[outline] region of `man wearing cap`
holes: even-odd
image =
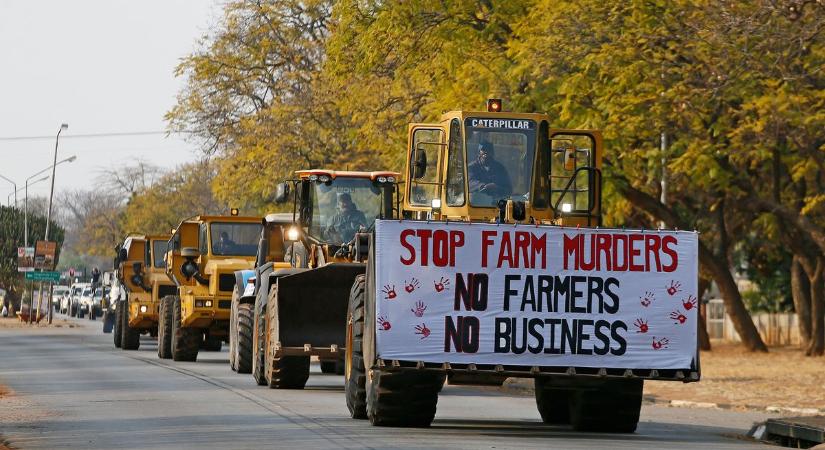
[[[493,145],[489,142],[480,142],[478,150],[478,155],[476,161],[468,165],[469,186],[471,194],[476,193],[482,193],[488,195],[494,201],[510,197],[512,193],[512,185],[505,167],[500,163],[494,159],[495,157]]]
[[[337,240],[341,243],[345,243],[350,241],[362,226],[366,226],[367,221],[364,213],[357,209],[349,193],[339,193],[337,196],[337,207],[338,211],[332,218],[325,231],[327,238]]]

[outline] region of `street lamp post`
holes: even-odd
[[[46,223],[45,236],[44,240],[48,242],[50,227],[50,216],[51,216],[55,177],[57,162],[57,154],[60,134],[63,130],[68,129],[68,124],[62,123],[56,137],[54,155],[54,161],[52,167],[52,175]],[[48,323],[52,325],[53,316],[52,295],[53,287],[53,283],[49,283],[50,289],[48,300]],[[42,291],[39,296],[42,300]],[[40,311],[40,303],[39,305],[38,311]],[[42,282],[41,284],[41,292],[42,290]]]
[[[16,183],[12,180],[2,175],[0,175],[0,179],[1,178],[9,182],[13,185],[14,189],[13,195],[14,194],[15,196],[15,208],[17,205],[17,198],[16,194],[17,190]],[[10,206],[10,200],[8,203],[9,203]]]

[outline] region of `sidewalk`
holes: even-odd
[[[806,415],[825,414],[825,358],[805,357],[802,351],[794,347],[774,347],[766,354],[744,352],[741,346],[726,344],[715,344],[712,352],[701,352],[702,379],[697,383],[687,383],[656,381],[646,381],[644,389],[645,401],[681,407],[693,407],[758,410],[786,414]],[[505,384],[505,389],[533,395],[533,381],[529,379],[509,379]]]

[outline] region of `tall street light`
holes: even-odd
[[[26,179],[25,193],[24,208],[24,245],[28,248],[28,236],[27,213],[27,209],[28,191],[27,189],[31,179],[36,177],[51,169],[55,166],[61,164],[65,162],[74,162],[77,158],[75,155],[57,162],[52,166],[50,166],[38,172]]]
[[[55,175],[57,163],[57,154],[60,134],[63,130],[68,129],[68,124],[62,123],[56,137],[55,147],[54,154],[54,161],[52,167],[52,173],[49,202],[48,205],[46,225],[45,236],[44,240],[48,241],[49,237],[50,223],[50,219],[52,208],[52,204],[54,188]]]
[[[15,194],[15,208],[17,205],[17,198],[16,194],[17,190],[16,183],[12,180],[2,175],[0,175],[0,179],[1,178],[13,184],[14,188],[13,194]],[[10,206],[10,200],[8,203],[9,203]]]
[[[22,187],[17,189],[12,193],[10,193],[7,197],[7,203],[10,204],[11,200],[11,196],[14,195],[15,197],[15,207],[17,204],[17,199],[16,201],[17,195],[15,195],[19,192],[23,191],[25,189]],[[32,185],[42,181],[48,180],[51,177],[47,175],[42,178],[36,180],[29,183],[29,185]]]

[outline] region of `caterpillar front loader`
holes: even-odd
[[[365,270],[366,231],[372,227],[376,218],[393,218],[398,210],[396,181],[399,174],[394,172],[360,172],[321,170],[297,171],[297,180],[279,185],[276,194],[276,202],[285,202],[293,190],[293,224],[286,230],[285,238],[292,268],[273,268],[261,271],[255,281],[254,333],[252,367],[253,376],[258,383],[273,388],[303,389],[309,377],[310,357],[317,356],[324,372],[334,371],[338,366],[342,372],[346,308],[350,288],[355,278]]]
[[[203,215],[183,220],[171,236],[166,254],[166,274],[176,287],[175,292],[162,298],[160,304],[158,342],[159,358],[170,358],[176,361],[195,361],[200,349],[219,350],[223,342],[228,340],[229,324],[232,294],[235,284],[235,271],[253,268],[262,227],[260,217],[220,216],[209,216]]]
[[[125,350],[138,350],[140,343],[140,334],[148,334],[156,338],[158,331],[160,298],[173,293],[175,288],[166,275],[164,258],[170,235],[150,235],[148,236],[130,236],[119,246],[116,261],[116,270],[120,286],[125,288],[127,295],[119,300],[115,312],[115,344]]]
[[[536,406],[544,423],[569,424],[576,430],[634,432],[639,419],[644,379],[698,381],[700,373],[695,329],[695,299],[698,257],[695,233],[601,230],[601,179],[602,137],[597,130],[554,129],[548,114],[503,112],[500,100],[490,100],[487,111],[450,111],[438,123],[409,125],[402,221],[378,221],[369,244],[367,271],[353,283],[347,312],[345,398],[352,417],[390,426],[429,426],[435,417],[438,396],[447,378],[451,384],[499,384],[507,377],[534,378]],[[680,276],[681,283],[665,281]]]

